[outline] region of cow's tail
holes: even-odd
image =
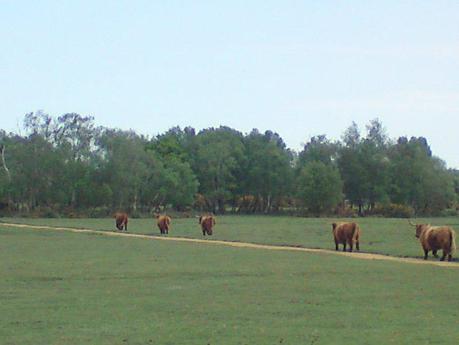
[[[359,224],[354,224],[353,232],[352,236],[352,240],[354,244],[359,244],[360,234],[360,229],[358,225]]]
[[[452,230],[450,232],[450,253],[454,253],[456,250],[455,232],[456,231]]]

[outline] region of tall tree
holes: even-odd
[[[302,168],[297,179],[298,191],[298,196],[310,213],[318,216],[324,213],[331,212],[342,200],[343,195],[342,192],[343,184],[338,169],[330,165],[327,165],[320,161],[312,161]]]
[[[196,140],[195,154],[193,158],[193,169],[198,177],[200,194],[204,195],[211,207],[211,211],[216,212],[225,213],[225,202],[233,200],[238,188],[239,181],[242,176],[242,168],[245,158],[244,152],[243,137],[241,133],[228,127],[219,127],[206,129],[198,133]]]
[[[303,150],[299,153],[298,158],[298,162],[297,164],[299,168],[304,167],[307,163],[319,161],[327,165],[331,165],[335,164],[338,156],[339,148],[339,144],[335,142],[330,141],[325,135],[319,135],[311,138],[308,143],[305,144]]]
[[[244,187],[243,193],[253,195],[257,198],[259,207],[262,208],[258,210],[268,213],[279,208],[282,199],[288,196],[291,190],[291,183],[293,178],[292,163],[293,156],[290,150],[287,149],[285,144],[278,134],[270,131],[260,134],[257,130],[253,130],[249,135],[244,138],[244,143],[246,155],[246,164],[244,170],[244,179],[245,183],[241,183]]]
[[[454,201],[454,180],[447,170],[444,162],[433,156],[425,138],[419,138],[413,137],[409,140],[402,136],[390,150],[391,170],[390,168],[391,184],[390,195],[392,200],[396,203],[409,205],[413,207],[417,214],[434,214],[445,208]]]

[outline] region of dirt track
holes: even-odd
[[[376,260],[389,261],[412,264],[440,266],[454,268],[459,268],[459,263],[435,261],[425,261],[420,259],[395,257],[386,255],[365,253],[353,253],[338,251],[290,246],[268,245],[258,244],[243,242],[236,242],[217,240],[206,240],[177,237],[166,237],[147,235],[129,233],[105,231],[77,228],[42,226],[12,223],[4,223],[0,222],[0,226],[19,228],[26,228],[40,230],[50,230],[65,231],[77,233],[85,233],[98,234],[106,236],[115,236],[154,240],[197,243],[211,245],[221,245],[242,248],[258,249],[282,251],[294,251],[314,253],[318,253],[344,256],[356,259],[369,260]]]

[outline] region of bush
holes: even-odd
[[[353,218],[358,217],[358,211],[349,206],[339,206],[341,207],[337,207],[335,213],[338,217],[345,218]]]
[[[59,213],[52,208],[47,206],[41,206],[43,207],[38,207],[32,211],[32,212],[31,216],[34,218],[58,218],[60,217]]]
[[[109,207],[96,207],[87,210],[87,217],[92,218],[102,218],[110,216],[112,216],[113,213]]]
[[[413,208],[409,206],[398,204],[394,204],[390,203],[392,204],[379,205],[375,207],[371,213],[373,214],[371,215],[380,215],[385,217],[396,218],[409,218],[413,217],[415,212]]]
[[[449,208],[451,209],[446,209],[441,211],[440,214],[440,216],[445,217],[454,217],[459,215],[458,210],[454,208]]]

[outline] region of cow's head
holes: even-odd
[[[337,225],[336,223],[332,223],[332,230],[334,231],[336,229]]]
[[[415,236],[417,238],[419,238],[424,230],[430,225],[426,224],[416,224],[409,221],[409,224],[414,227],[415,227],[416,231]]]
[[[418,239],[421,235],[423,231],[424,232],[429,226],[429,224],[417,224],[416,227],[416,235],[415,235]]]
[[[415,233],[416,238],[419,238],[424,230],[430,225],[426,224],[418,224],[414,223],[410,220],[408,220],[408,223],[416,229],[416,235]]]

